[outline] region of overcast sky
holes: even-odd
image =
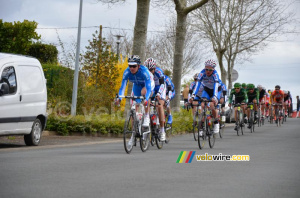
[[[237,65],[236,69],[239,73],[238,82],[253,83],[256,85],[260,84],[269,89],[273,89],[276,84],[281,85],[282,89],[291,91],[294,101],[297,94],[300,95],[300,34],[295,35],[287,35],[286,39],[282,39],[278,42],[270,44],[265,50],[252,57],[251,63],[247,62],[242,65]],[[38,23],[38,32],[42,37],[42,41],[46,43],[58,43],[56,28],[59,35],[63,42],[73,42],[77,40],[77,28],[65,29],[66,27],[78,27],[79,5],[80,0],[0,0],[0,18],[6,22],[21,21],[25,19],[32,21],[33,20]],[[92,35],[98,27],[95,26],[103,25],[103,31],[109,31],[113,28],[133,29],[135,23],[136,5],[136,0],[129,0],[127,3],[109,8],[93,0],[83,0],[83,7],[82,24],[82,28],[81,47],[82,50],[87,45],[87,41],[92,38]],[[153,31],[163,30],[163,27],[170,14],[166,11],[160,11],[151,7],[148,30]],[[300,11],[300,3],[295,3],[296,10]],[[214,57],[207,57],[207,59],[217,59]],[[204,67],[199,66],[199,70]],[[297,14],[300,19],[299,11]],[[155,35],[155,32],[150,33]]]

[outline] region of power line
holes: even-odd
[[[54,30],[63,29],[76,29],[79,27],[54,27],[50,28],[35,28],[38,29],[50,29]],[[103,29],[110,29],[119,30],[130,31],[134,31],[133,29],[123,28],[119,28],[107,27],[103,27]],[[87,29],[90,28],[99,28],[99,26],[86,26],[84,27],[80,27],[83,28]],[[150,32],[163,33],[167,31],[158,31],[148,30],[148,32]]]

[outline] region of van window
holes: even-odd
[[[44,82],[42,77],[42,73],[40,68],[35,66],[20,66],[20,75],[22,83],[21,82],[22,92],[23,94],[38,93],[43,91],[44,86]]]
[[[0,83],[3,83],[4,82],[8,84],[9,88],[9,94],[15,94],[17,90],[17,84],[15,70],[13,66],[9,66],[9,67],[4,68],[3,73],[2,71]]]

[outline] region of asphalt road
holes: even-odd
[[[124,152],[122,140],[118,139],[106,141],[79,143],[64,145],[56,145],[33,147],[8,147],[0,149],[0,198],[17,197],[43,198],[64,197],[120,197],[124,198],[145,197],[223,197],[252,197],[281,197],[299,197],[300,191],[300,148],[300,119],[288,119],[288,123],[280,127],[268,124],[260,128],[256,128],[256,132],[251,134],[248,129],[243,136],[237,136],[232,127],[227,127],[225,131],[225,137],[217,140],[214,148],[210,149],[207,144],[203,150],[199,150],[197,143],[193,139],[192,135],[183,135],[174,137],[168,145],[164,145],[164,149],[160,150],[152,146],[146,153],[142,153],[139,147],[135,147],[130,156]],[[196,156],[206,154],[211,155],[250,155],[250,161],[197,161]],[[176,163],[181,151],[197,151],[191,163]]]

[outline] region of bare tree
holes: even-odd
[[[177,15],[176,36],[175,44],[174,57],[173,78],[176,93],[180,93],[181,83],[181,75],[182,71],[183,59],[184,44],[186,36],[187,28],[187,15],[192,11],[198,8],[199,8],[208,2],[208,0],[201,0],[200,2],[187,6],[187,0],[173,0],[175,4],[175,8]],[[180,106],[180,94],[176,94],[175,98],[173,103],[177,110]]]
[[[157,62],[158,66],[164,69],[169,71],[173,71],[174,59],[175,42],[176,28],[176,22],[175,18],[171,18],[166,25],[166,31],[156,34],[147,40],[146,57],[153,57]],[[187,28],[187,34],[184,45],[185,50],[183,56],[183,69],[181,74],[181,78],[182,78],[196,69],[199,65],[201,61],[202,53],[198,53],[205,50],[201,49],[202,45],[197,41],[198,37],[191,31],[189,25]]]
[[[195,27],[199,33],[199,37],[206,39],[211,42],[213,49],[217,56],[221,72],[222,81],[225,83],[227,78],[229,83],[228,87],[231,88],[232,84],[231,77],[232,70],[238,57],[245,59],[262,49],[271,41],[275,40],[277,36],[284,33],[284,27],[291,22],[292,17],[292,13],[287,13],[286,9],[290,6],[278,0],[216,0],[211,2],[193,13],[193,17],[195,15],[199,22]],[[226,59],[227,67],[227,72],[223,63],[224,58]]]

